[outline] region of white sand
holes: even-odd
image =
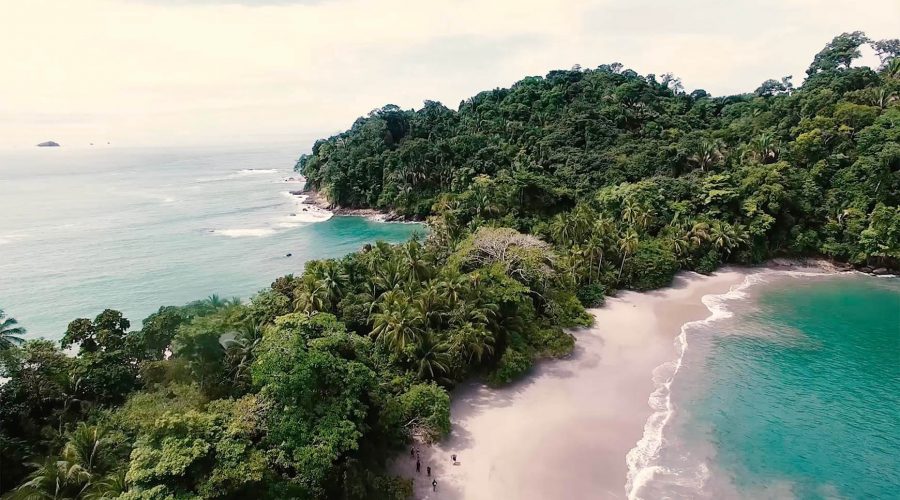
[[[415,479],[415,498],[470,499],[624,498],[627,472],[626,455],[642,437],[645,423],[652,412],[647,400],[655,387],[650,376],[654,368],[677,357],[674,341],[684,322],[702,319],[711,314],[700,300],[703,295],[724,293],[744,280],[745,271],[726,270],[709,277],[688,273],[680,275],[671,288],[643,294],[627,292],[608,300],[605,307],[591,311],[596,318],[595,327],[573,331],[577,338],[575,351],[568,359],[542,362],[526,379],[503,389],[492,389],[480,384],[465,385],[454,393],[451,411],[453,431],[447,439],[432,447],[420,446],[422,471],[417,475],[408,451],[393,462],[392,471]],[[431,479],[426,477],[426,466],[432,466],[432,476],[438,480],[437,492],[432,492]],[[451,465],[450,454],[458,454],[459,465]]]

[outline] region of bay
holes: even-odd
[[[301,189],[302,183],[284,181],[297,175],[291,171],[302,146],[295,143],[254,147],[148,148],[99,146],[92,148],[39,148],[0,151],[0,307],[28,330],[28,337],[60,338],[71,319],[94,316],[106,308],[120,309],[134,325],[162,305],[178,305],[214,294],[247,298],[283,274],[300,273],[306,260],[342,256],[378,239],[397,243],[425,230],[423,225],[374,222],[360,217],[335,217],[321,222],[304,211],[290,191]]]

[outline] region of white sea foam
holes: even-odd
[[[296,211],[283,223],[294,224],[298,222],[306,223],[321,222],[326,221],[335,215],[330,211],[311,204],[306,203],[309,197],[308,195],[294,194],[290,191],[286,191],[282,194],[296,201]]]
[[[664,431],[666,426],[671,420],[676,410],[671,398],[671,386],[681,366],[688,347],[687,334],[691,329],[708,325],[719,320],[731,317],[733,313],[726,307],[729,301],[745,298],[747,289],[753,285],[767,281],[766,277],[774,274],[785,275],[796,278],[830,276],[836,273],[780,270],[763,270],[746,276],[742,283],[732,286],[727,293],[705,295],[700,299],[710,312],[709,316],[704,319],[685,323],[675,341],[678,357],[674,360],[662,364],[653,370],[652,377],[655,387],[648,400],[648,404],[653,412],[646,422],[643,436],[626,455],[628,470],[625,488],[629,500],[642,500],[641,491],[656,478],[661,476],[665,477],[668,484],[689,488],[695,491],[701,491],[709,478],[709,469],[707,464],[701,462],[688,471],[671,469],[659,463],[660,452],[665,443]]]
[[[226,175],[210,177],[202,177],[196,178],[196,181],[202,183],[224,181],[242,178],[248,176],[272,174],[278,173],[279,169],[242,169]]]
[[[271,174],[279,171],[276,169],[243,169],[238,172],[239,175],[248,175],[267,174]]]
[[[26,235],[19,233],[9,233],[7,234],[0,234],[0,245],[4,245],[13,243],[20,240],[25,239]]]
[[[234,238],[245,237],[262,237],[271,236],[277,232],[272,228],[237,228],[235,229],[219,229],[211,231],[215,234]]]
[[[225,229],[213,230],[214,233],[230,237],[263,237],[270,236],[281,230],[288,230],[308,225],[312,223],[323,222],[333,217],[333,212],[307,203],[308,195],[296,195],[284,190],[281,194],[296,202],[296,208],[290,215],[278,218],[270,227],[245,229]]]

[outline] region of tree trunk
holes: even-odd
[[[621,275],[623,271],[625,263],[627,259],[627,251],[623,256],[622,262],[620,268],[620,270],[618,274],[617,281],[621,281]]]

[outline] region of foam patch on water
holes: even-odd
[[[247,237],[263,237],[270,236],[276,233],[275,229],[271,228],[237,228],[235,229],[219,229],[211,231],[215,234],[234,238]]]
[[[10,233],[6,234],[0,234],[0,245],[10,244],[15,242],[26,238],[25,234],[15,233]]]
[[[625,457],[628,470],[625,488],[629,500],[642,500],[641,491],[655,480],[665,479],[667,485],[688,488],[693,491],[701,491],[710,477],[708,465],[702,462],[686,470],[674,470],[659,463],[661,449],[665,444],[664,430],[672,418],[676,410],[671,398],[671,386],[681,366],[688,347],[687,336],[691,329],[707,326],[719,320],[732,317],[733,313],[727,307],[727,302],[747,298],[746,290],[759,283],[767,282],[767,277],[776,274],[798,278],[806,277],[830,276],[836,273],[778,270],[764,270],[746,276],[742,283],[732,286],[727,293],[705,295],[700,299],[710,312],[709,316],[701,320],[685,323],[675,341],[677,359],[662,364],[653,370],[652,377],[655,388],[647,401],[653,412],[645,423],[643,436]]]
[[[296,202],[296,211],[291,214],[286,220],[282,221],[283,224],[307,223],[322,222],[330,219],[334,215],[331,211],[306,203],[310,196],[302,194],[294,194],[294,192],[286,191],[282,193]]]
[[[249,176],[264,175],[269,175],[278,173],[279,169],[242,169],[235,172],[223,176],[207,177],[200,177],[195,180],[202,183],[224,181],[237,179]]]
[[[276,173],[279,171],[276,169],[241,169],[238,173],[238,175],[248,175],[269,174]]]

